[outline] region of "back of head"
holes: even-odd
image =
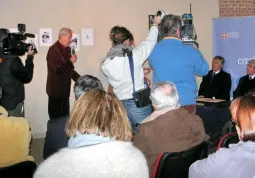
[[[97,129],[101,135],[123,141],[129,141],[132,139],[132,135],[131,126],[128,119],[124,108],[121,103],[114,95],[108,94],[104,91],[100,90],[94,90],[86,93],[79,99],[74,107],[69,120],[67,124],[67,134],[70,136],[75,136],[77,132],[84,134],[91,134],[96,133]]]
[[[240,98],[238,98],[231,103],[231,107],[230,107],[233,120],[236,124],[238,128],[237,128],[240,139],[245,142],[246,141],[255,141],[255,95],[254,93],[250,93]]]
[[[130,31],[124,27],[118,26],[114,26],[111,30],[109,35],[110,39],[112,42],[113,46],[115,46],[121,44],[122,44],[128,39],[132,41],[134,41],[133,35],[132,35]]]
[[[180,104],[178,92],[176,86],[171,82],[160,82],[152,88],[151,94],[150,98],[151,98],[152,104],[157,110],[166,109],[164,108],[176,109],[180,108],[181,105]]]
[[[170,15],[165,15],[161,22],[159,27],[160,31],[160,32],[163,36],[164,37],[170,36],[174,37],[178,37],[179,39],[181,24],[181,18],[182,17],[171,14],[168,14]]]
[[[89,91],[92,90],[104,90],[102,84],[98,78],[90,75],[84,75],[80,77],[79,77],[77,81],[75,82],[74,89],[75,99],[78,100],[84,93]]]

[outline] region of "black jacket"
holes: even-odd
[[[251,81],[249,78],[249,75],[247,75],[242,77],[241,77],[239,81],[238,85],[236,89],[233,93],[233,97],[235,98],[238,97],[243,96],[249,92],[250,91],[254,89],[255,89],[255,79],[254,77]]]
[[[3,92],[2,97],[0,101],[0,105],[2,106],[9,111],[15,109],[17,105],[21,102],[23,102],[25,98],[25,94],[24,83],[28,83],[32,80],[33,76],[33,71],[34,67],[33,60],[33,56],[29,55],[28,55],[24,66],[20,58],[16,56],[1,56],[0,63],[0,85],[3,89]]]
[[[217,99],[223,99],[227,101],[231,100],[230,99],[231,82],[231,78],[230,74],[222,70],[212,78],[212,74],[213,72],[212,70],[205,76],[204,76],[198,92],[199,96],[203,95],[204,97],[209,98],[215,97]]]

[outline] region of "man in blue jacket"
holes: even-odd
[[[179,16],[171,15],[166,15],[162,20],[159,28],[161,33],[164,37],[155,47],[149,59],[150,66],[153,70],[153,83],[156,84],[159,82],[170,81],[174,83],[177,87],[178,93],[179,91],[181,105],[185,108],[190,112],[195,112],[195,107],[197,94],[197,90],[196,75],[204,76],[208,73],[209,69],[208,64],[201,54],[198,49],[195,49],[193,45],[183,44],[181,40],[180,30],[181,26],[181,20]]]

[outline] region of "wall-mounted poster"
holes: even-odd
[[[154,23],[153,20],[155,15],[151,15],[147,16],[149,17],[149,30],[150,28],[153,24]]]
[[[82,45],[87,46],[92,46],[94,45],[93,34],[93,29],[91,28],[85,28],[83,29],[82,30]]]
[[[50,28],[40,28],[39,32],[40,42],[40,46],[51,46],[52,44],[52,29]]]
[[[70,47],[74,47],[75,49],[75,51],[79,51],[80,49],[80,34],[73,34],[72,41],[70,45]]]

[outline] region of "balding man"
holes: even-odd
[[[244,76],[240,78],[238,85],[236,89],[233,93],[233,97],[235,98],[243,96],[249,92],[255,90],[255,59],[253,59],[249,61],[246,68],[247,75]]]
[[[150,97],[155,111],[148,117],[138,126],[138,134],[134,138],[134,144],[144,153],[147,158],[151,176],[153,171],[158,155],[163,152],[178,152],[186,150],[195,146],[199,144],[204,141],[205,137],[205,132],[202,120],[196,114],[190,113],[185,109],[181,107],[178,92],[175,85],[171,82],[160,82],[152,88]]]
[[[68,28],[62,28],[59,33],[59,37],[58,41],[49,48],[47,56],[47,64],[48,74],[47,78],[46,91],[49,97],[48,104],[48,110],[49,118],[52,119],[69,115],[69,98],[70,94],[71,78],[75,81],[81,76],[75,71],[73,63],[75,63],[78,57],[74,54],[71,54],[71,50],[69,46],[72,41],[72,30]]]

